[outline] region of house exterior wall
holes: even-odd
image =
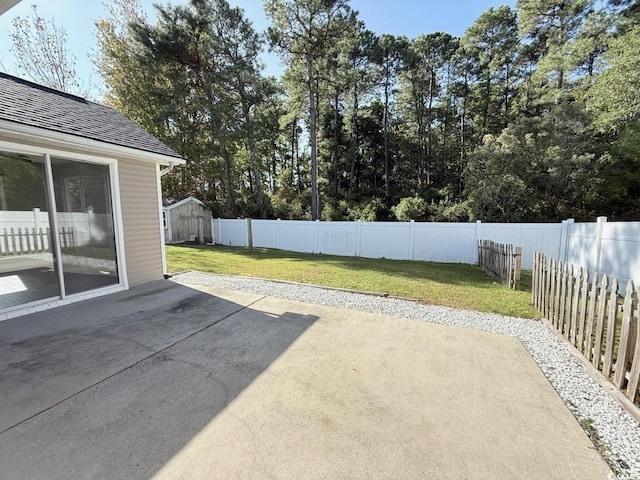
[[[144,161],[137,157],[116,154],[98,149],[36,137],[19,135],[0,129],[0,141],[22,146],[28,151],[33,148],[48,151],[55,150],[57,155],[66,158],[75,159],[77,155],[89,155],[98,158],[113,159],[117,165],[120,196],[120,217],[121,215],[127,281],[129,286],[163,278],[162,258],[164,249],[160,235],[160,208],[157,187],[157,174],[158,164],[154,162]]]
[[[173,243],[191,241],[191,234],[199,235],[198,226],[198,218],[202,218],[203,228],[203,239],[197,239],[202,243],[211,242],[212,237],[211,232],[211,214],[209,210],[193,201],[166,210],[170,216],[171,236],[167,238],[167,242],[170,237]]]
[[[157,183],[157,165],[150,163],[121,159],[118,164],[120,187],[120,195],[128,280],[130,286],[163,278],[162,261],[162,242],[160,236],[160,226]]]

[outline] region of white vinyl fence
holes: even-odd
[[[523,247],[522,268],[531,271],[534,252],[542,253],[548,257],[576,264],[597,272],[640,282],[640,222],[607,222],[603,216],[598,222],[576,223],[571,219],[556,223],[481,223],[389,222],[337,222],[270,220],[252,220],[253,246],[302,252],[349,256],[473,264],[477,263],[477,240],[486,240]],[[248,246],[246,220],[212,219],[213,243],[234,246]]]
[[[582,267],[596,273],[618,278],[622,284],[629,280],[634,280],[637,286],[640,282],[640,222],[607,222],[606,217],[599,217],[596,223],[574,223],[569,219],[570,225],[565,256],[556,259]]]
[[[253,246],[287,250],[299,252],[377,258],[473,264],[477,263],[477,241],[483,239],[504,243],[510,243],[523,248],[523,269],[531,269],[534,251],[541,251],[548,255],[556,257],[560,254],[560,243],[568,223],[556,224],[487,224],[480,222],[470,223],[398,222],[337,222],[270,220],[252,220]],[[234,246],[248,246],[246,220],[212,219],[212,230],[215,244]]]

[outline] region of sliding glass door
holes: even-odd
[[[66,295],[73,294],[119,283],[117,265],[109,169],[108,165],[94,164],[52,157],[51,162],[56,208],[56,215],[61,251],[62,268]]]
[[[41,300],[59,298],[119,284],[110,165],[46,155],[29,155],[0,151],[0,311]]]
[[[52,244],[49,217],[50,210],[47,193],[44,157],[9,153],[0,151],[0,310],[44,299],[58,297],[60,293]]]

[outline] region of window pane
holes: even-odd
[[[7,308],[43,299],[59,296],[59,289],[49,229],[49,222],[44,163],[44,157],[9,153],[0,151],[0,309]]]
[[[114,228],[110,184],[109,166],[89,163],[51,157],[57,211],[56,216],[58,223],[65,286],[66,294],[73,294],[119,283],[116,256]]]

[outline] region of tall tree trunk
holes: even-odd
[[[422,96],[419,94],[417,86],[415,84],[416,79],[412,79],[412,94],[415,110],[415,118],[418,130],[417,133],[418,157],[418,187],[421,193],[424,193],[424,186],[425,182],[424,171],[424,127],[423,110],[424,106],[422,103]]]
[[[359,135],[358,128],[358,118],[359,100],[357,88],[357,83],[354,87],[354,97],[353,108],[351,145],[350,149],[352,153],[349,183],[349,195],[350,199],[353,199],[354,189],[356,182],[358,158]]]
[[[504,115],[504,119],[501,125],[503,129],[507,127],[509,123],[509,97],[510,75],[510,71],[508,63],[505,67],[506,68],[505,75],[504,101],[505,109]]]
[[[215,116],[212,115],[209,123],[209,127],[211,131],[212,138],[219,139],[224,166],[224,180],[227,196],[227,209],[228,213],[231,218],[237,218],[238,214],[234,189],[233,190],[232,175],[232,169],[231,158],[226,147],[224,139],[220,139],[220,135],[221,129]],[[215,111],[216,101],[211,92],[207,90],[207,98],[211,106],[212,111]]]
[[[295,168],[297,180],[297,190],[298,194],[302,193],[303,186],[303,182],[302,173],[300,165],[299,142],[298,133],[296,128],[295,158]]]
[[[291,160],[290,181],[292,188],[294,183],[294,173],[296,169],[297,161],[297,130],[298,120],[296,116],[292,123],[291,149]]]
[[[271,183],[271,192],[275,192],[277,188],[277,146],[275,142],[272,142],[272,148],[273,154],[271,164],[272,164]]]
[[[431,72],[429,88],[429,99],[427,117],[427,136],[428,140],[427,149],[426,174],[426,184],[431,185],[431,166],[435,163],[433,160],[433,150],[434,152],[433,143],[432,127],[433,121],[433,104],[435,93],[436,74],[434,68],[430,68]]]
[[[333,163],[334,167],[333,184],[333,192],[336,199],[338,198],[338,180],[339,158],[339,131],[338,127],[339,115],[339,93],[336,89],[336,94],[334,100],[334,140]]]
[[[311,206],[312,220],[319,220],[319,196],[317,180],[318,174],[317,147],[317,115],[315,83],[313,68],[313,62],[311,56],[307,55],[306,61],[307,65],[307,71],[309,86],[309,121],[311,156]]]
[[[250,156],[250,169],[254,180],[259,211],[262,218],[266,219],[267,215],[264,192],[261,175],[260,171],[257,164],[257,154],[256,147],[253,124],[251,117],[250,110],[246,97],[242,94],[243,108],[243,114],[245,123]]]
[[[446,109],[444,113],[443,132],[442,158],[441,163],[441,180],[446,183],[448,176],[448,154],[447,150],[448,146],[448,131],[450,108],[450,97],[447,97]]]
[[[238,214],[235,196],[235,193],[233,189],[231,174],[232,167],[231,166],[231,159],[229,155],[225,145],[223,143],[221,150],[222,155],[224,164],[224,175],[225,187],[227,195],[227,209],[228,213],[231,218],[237,218]]]
[[[561,101],[562,91],[564,83],[564,70],[560,69],[558,72],[557,91],[556,95],[555,102],[556,105],[560,104]]]
[[[462,102],[462,106],[460,130],[460,164],[458,169],[459,173],[458,178],[458,195],[464,190],[463,180],[463,175],[466,159],[466,150],[465,146],[466,138],[466,132],[465,128],[467,108],[468,82],[465,72],[464,96]]]
[[[485,99],[483,107],[483,111],[482,130],[483,136],[488,133],[488,125],[489,111],[491,92],[491,73],[488,66],[487,75],[485,85]]]
[[[384,86],[384,100],[383,123],[384,149],[384,158],[385,180],[385,197],[388,201],[390,197],[390,175],[389,130],[389,71],[387,69]]]

